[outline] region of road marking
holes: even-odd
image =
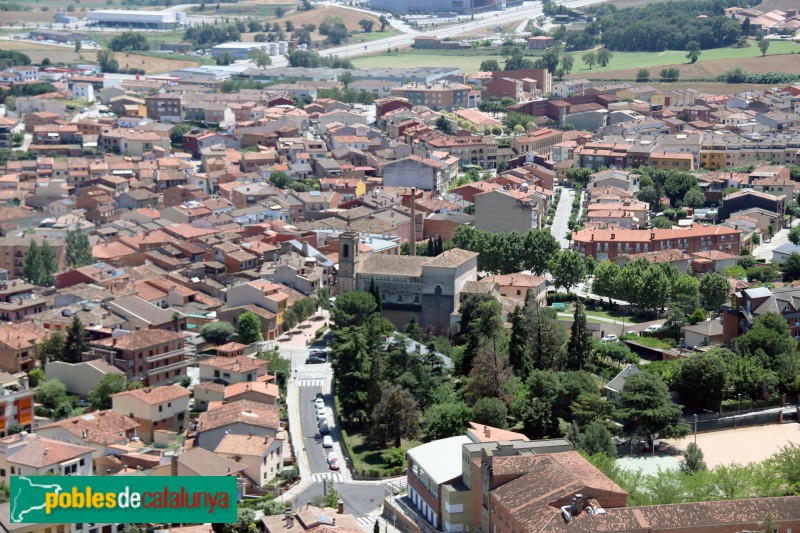
[[[319,387],[323,386],[325,380],[298,380],[297,385],[299,387],[309,387],[314,386]]]
[[[373,526],[374,528],[374,523],[376,522],[376,518],[368,516],[364,516],[362,517],[357,517],[356,519],[359,524],[368,528],[370,531]]]
[[[331,480],[335,483],[343,483],[344,481],[343,475],[340,473],[316,473],[312,474],[312,480],[315,482],[320,482],[324,481]]]
[[[403,478],[403,479],[393,481],[388,484],[399,492],[403,490],[407,487],[407,478]]]

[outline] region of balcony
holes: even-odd
[[[150,356],[144,357],[144,362],[151,363],[173,357],[191,355],[189,348],[182,348],[180,349],[171,351]]]
[[[144,375],[149,378],[156,375],[186,367],[193,366],[197,359],[193,357],[189,357],[185,359],[176,363],[155,368],[149,370],[144,372]]]

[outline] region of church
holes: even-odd
[[[369,291],[373,281],[379,290],[383,315],[399,328],[403,328],[413,316],[423,328],[440,332],[449,331],[451,324],[457,321],[455,314],[458,310],[465,282],[477,280],[477,253],[461,249],[450,249],[435,257],[370,254],[361,256],[358,252],[359,234],[348,230],[339,235],[339,249],[338,289],[340,294],[357,290]]]

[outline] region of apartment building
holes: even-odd
[[[516,136],[511,139],[510,146],[513,151],[517,154],[525,154],[529,152],[534,152],[547,158],[552,154],[553,147],[563,141],[563,132],[559,130],[555,130],[547,128],[543,128],[530,131],[525,135]]]
[[[144,441],[149,442],[154,440],[154,432],[159,430],[180,433],[184,429],[189,408],[190,391],[180,385],[175,384],[170,386],[150,387],[120,392],[111,396],[113,410],[125,414],[139,423],[138,434]]]
[[[576,252],[585,257],[590,255],[597,260],[608,259],[614,262],[619,255],[675,249],[682,250],[690,254],[695,252],[715,250],[739,254],[741,231],[721,226],[704,226],[695,224],[690,228],[682,228],[639,230],[587,229],[574,232],[571,245]]]
[[[468,97],[471,87],[460,83],[444,82],[436,82],[427,84],[414,83],[391,89],[392,96],[405,98],[414,105],[423,105],[434,110],[449,110],[460,107],[468,107]]]
[[[165,93],[163,94],[157,94],[145,97],[145,103],[147,110],[147,117],[156,120],[167,122],[179,122],[184,120],[185,114],[184,105],[185,107],[185,99],[183,93]]]
[[[458,158],[462,167],[468,165],[477,165],[483,168],[496,168],[499,162],[505,162],[505,158],[499,155],[497,143],[495,137],[486,137],[482,135],[460,134],[453,136],[441,134],[440,132],[429,132],[418,136],[414,140],[414,153],[426,158],[431,151],[441,151]]]

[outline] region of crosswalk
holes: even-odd
[[[331,480],[335,483],[344,483],[344,476],[340,473],[327,472],[329,473],[312,473],[312,480],[315,482],[321,482]]]
[[[356,517],[357,522],[361,525],[368,531],[372,531],[376,521],[376,517],[366,516]]]
[[[317,380],[306,380],[300,379],[302,380],[298,380],[297,385],[300,387],[322,387],[326,380],[315,379]]]
[[[391,486],[394,492],[402,492],[407,486],[407,478],[403,478],[399,479],[389,482],[389,486]]]

